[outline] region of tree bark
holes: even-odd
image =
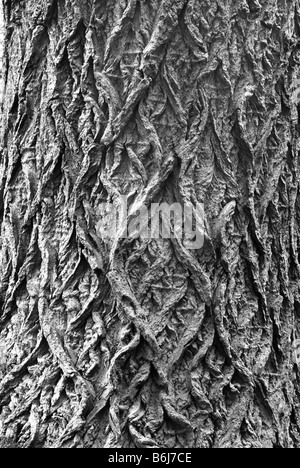
[[[0,209],[1,236],[0,267],[0,339],[1,361],[0,406],[0,437],[3,445],[16,444],[20,447],[102,447],[300,448],[299,366],[294,350],[300,337],[299,192],[299,125],[293,85],[299,73],[299,0],[245,0],[222,2],[215,0],[25,0],[5,0],[4,93],[1,118]],[[203,203],[205,208],[205,243],[202,249],[191,250],[174,240],[100,239],[97,228],[101,223],[100,204],[110,200],[117,208],[123,195],[133,210],[136,203]]]

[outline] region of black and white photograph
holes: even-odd
[[[141,466],[188,464],[197,461],[198,449],[225,449],[300,448],[300,0],[0,0],[0,448],[53,448],[102,449],[101,463]]]

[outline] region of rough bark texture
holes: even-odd
[[[299,368],[292,358],[294,342],[300,337],[299,190],[299,128],[293,116],[292,83],[299,70],[299,0],[73,0],[5,0],[5,92],[1,124],[0,207],[1,241],[0,269],[1,289],[0,341],[2,352],[0,395],[0,438],[23,447],[300,447]],[[159,201],[205,203],[206,237],[203,249],[189,252],[182,243],[173,241],[102,241],[97,234],[100,203],[109,200],[117,206],[125,194],[130,207]]]

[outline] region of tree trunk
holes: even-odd
[[[299,68],[299,0],[245,0],[222,2],[215,0],[54,0],[5,0],[4,93],[1,118],[0,211],[1,234],[0,283],[1,314],[0,319],[1,382],[0,387],[0,436],[3,446],[52,447],[300,448],[299,366],[295,349],[300,338],[299,177],[299,133],[297,107],[297,75]],[[202,248],[190,250],[177,239],[101,238],[97,227],[103,222],[100,206],[109,201],[118,209],[123,196],[133,214],[138,203],[203,203],[205,211],[205,241]]]

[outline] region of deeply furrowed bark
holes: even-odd
[[[292,85],[299,72],[299,0],[227,0],[84,0],[5,0],[4,94],[1,125],[0,202],[1,243],[0,264],[0,346],[1,350],[0,437],[22,447],[300,447],[299,368],[292,352],[300,336],[299,255],[299,129],[292,97]],[[101,240],[96,226],[101,222],[99,206],[109,200],[117,207],[125,194],[130,208],[137,202],[204,203],[206,218],[205,242],[202,249],[188,251],[182,242],[171,240]]]

